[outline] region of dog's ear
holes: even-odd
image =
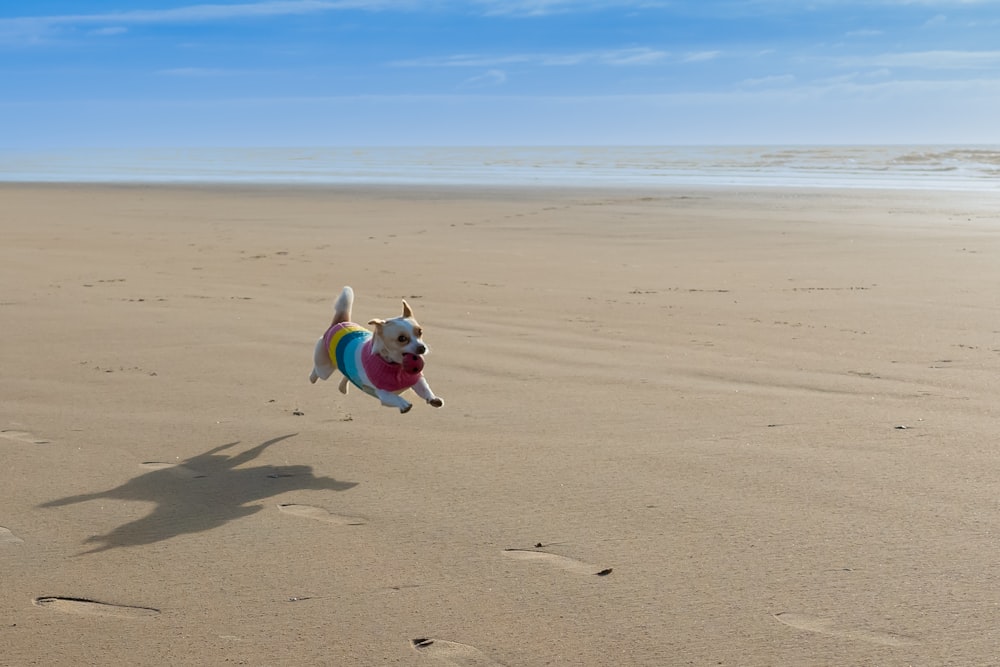
[[[369,325],[375,326],[377,331],[381,331],[382,326],[387,322],[383,319],[373,319],[368,322]]]
[[[403,307],[402,316],[404,318],[413,318],[413,313],[411,308],[404,298],[402,301],[402,309]]]

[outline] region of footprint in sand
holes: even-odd
[[[152,461],[140,463],[140,466],[151,470],[166,470],[170,473],[179,477],[187,479],[195,479],[207,477],[205,475],[182,465],[165,462],[159,462]]]
[[[51,441],[40,438],[28,432],[17,430],[0,430],[0,438],[25,442],[32,444],[46,444]]]
[[[5,544],[10,544],[23,543],[23,540],[15,535],[8,529],[4,527],[0,526],[0,545]]]
[[[35,605],[66,613],[115,617],[120,618],[139,618],[155,616],[159,614],[159,610],[151,608],[134,606],[112,604],[81,598],[52,596],[50,597],[39,597],[34,600]]]
[[[279,511],[295,516],[303,517],[336,525],[364,525],[366,522],[363,518],[332,513],[325,509],[320,507],[290,503],[282,503],[278,505]]]
[[[503,552],[505,556],[519,560],[541,562],[575,573],[602,576],[606,576],[612,572],[611,568],[602,569],[593,565],[567,557],[547,552],[529,549],[505,549]]]
[[[419,638],[411,640],[411,645],[420,653],[429,657],[445,663],[462,667],[502,667],[502,663],[493,661],[476,648],[470,645],[433,638]]]
[[[896,633],[843,626],[830,619],[792,612],[784,612],[773,615],[777,620],[784,624],[794,628],[831,636],[853,639],[888,646],[906,646],[920,643],[915,638]]]

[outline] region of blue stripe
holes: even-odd
[[[336,357],[335,362],[338,369],[357,387],[364,389],[358,382],[357,365],[358,355],[356,351],[358,346],[364,345],[371,333],[364,330],[359,330],[344,334],[337,343],[335,351]]]

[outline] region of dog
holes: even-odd
[[[401,413],[407,413],[413,405],[400,395],[410,388],[421,398],[435,408],[443,407],[444,401],[435,395],[422,373],[424,362],[423,357],[430,351],[422,339],[422,329],[414,317],[412,309],[404,299],[402,303],[402,316],[387,320],[374,318],[367,323],[375,328],[371,331],[351,321],[354,293],[351,287],[345,286],[335,302],[333,322],[316,344],[314,354],[314,367],[310,375],[310,382],[315,384],[318,379],[328,380],[337,369],[344,375],[339,386],[340,393],[347,394],[350,384],[379,399],[384,406],[398,408]]]

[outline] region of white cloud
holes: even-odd
[[[596,11],[609,8],[619,10],[630,8],[670,7],[670,3],[665,1],[647,0],[474,0],[474,4],[479,7],[488,15],[502,15],[520,17],[533,17],[574,12]]]
[[[877,37],[883,35],[885,31],[873,29],[860,29],[846,33],[846,37]]]
[[[157,74],[170,76],[189,77],[210,77],[231,75],[237,72],[228,70],[209,68],[188,67],[186,68],[174,68],[157,71]]]
[[[796,81],[796,76],[789,74],[783,75],[774,75],[744,80],[741,85],[748,87],[760,87],[783,86],[790,85]]]
[[[25,16],[0,19],[0,44],[25,44],[42,42],[57,36],[62,31],[98,26],[89,34],[110,35],[124,26],[141,25],[204,23],[238,20],[263,19],[285,16],[305,15],[352,10],[377,12],[390,10],[420,12],[454,11],[491,16],[541,16],[556,13],[591,11],[603,8],[618,9],[625,7],[653,7],[662,5],[655,0],[476,0],[471,4],[457,0],[267,0],[259,2],[195,4],[164,9],[130,9],[110,12]]]
[[[866,78],[872,79],[885,78],[891,76],[891,70],[887,68],[882,68],[878,69],[865,72],[862,76]]]
[[[403,67],[495,67],[516,64],[530,64],[542,66],[573,66],[587,64],[597,64],[619,66],[646,65],[661,61],[669,56],[668,52],[642,47],[612,50],[601,50],[560,54],[556,53],[530,53],[499,55],[494,56],[463,54],[441,57],[418,58],[390,63],[391,65]]]
[[[198,4],[164,9],[142,10],[126,10],[102,13],[38,16],[0,19],[0,26],[43,26],[74,25],[98,23],[125,23],[130,24],[153,23],[173,23],[213,21],[241,18],[256,18],[286,15],[298,15],[337,10],[358,9],[380,10],[395,7],[400,8],[413,6],[413,3],[387,0],[274,0],[270,1],[230,4]]]
[[[461,88],[479,88],[496,86],[504,84],[507,79],[507,75],[503,70],[495,69],[491,69],[481,74],[462,81]]]
[[[687,53],[683,58],[683,62],[701,62],[713,60],[720,56],[722,52],[715,50],[711,51],[704,51]]]
[[[1000,51],[973,51],[940,50],[930,51],[880,54],[868,56],[856,56],[838,59],[837,62],[843,66],[853,67],[906,68],[915,68],[931,70],[954,69],[993,69],[1000,66]]]
[[[862,74],[858,72],[851,72],[845,74],[819,79],[815,82],[816,84],[829,85],[835,85],[848,84],[858,79]]]
[[[807,4],[797,0],[733,0],[733,4],[747,7],[766,8],[773,10],[786,10],[790,13],[804,9],[810,10],[823,7],[868,6],[879,5],[892,7],[913,5],[929,7],[955,8],[994,5],[1000,4],[1000,0],[813,0]]]
[[[128,24],[201,22],[248,18],[260,18],[288,15],[301,15],[345,10],[380,11],[390,10],[429,11],[477,8],[472,13],[492,15],[541,16],[559,13],[586,12],[607,9],[677,9],[677,3],[664,0],[471,0],[279,0],[264,0],[259,2],[195,4],[164,9],[133,9],[98,13],[0,18],[0,32],[30,32],[58,27],[99,23]],[[801,3],[784,0],[733,0],[723,5],[731,9],[741,7],[756,11],[763,7],[788,13],[801,11]],[[954,7],[999,4],[998,0],[883,0],[882,5],[919,5],[933,7]],[[845,0],[813,0],[812,5],[843,3]],[[867,4],[862,0],[856,0],[856,4]]]
[[[112,36],[127,33],[129,29],[123,26],[110,26],[93,30],[88,34],[99,36]]]
[[[986,96],[997,99],[997,92],[1000,88],[1000,79],[965,79],[945,80],[899,79],[879,82],[840,81],[834,82],[824,82],[802,87],[799,92],[810,97],[825,96],[850,96],[863,99],[876,99],[899,96],[916,96],[929,100],[943,95],[954,99],[967,99],[971,96]]]
[[[650,64],[661,61],[667,57],[669,53],[644,47],[638,48],[625,49],[614,51],[606,51],[597,55],[596,62],[614,65],[641,65]]]
[[[451,0],[265,0],[259,2],[195,4],[164,9],[134,9],[106,12],[0,18],[0,37],[18,35],[27,36],[38,35],[57,28],[97,24],[159,24],[204,22],[310,14],[350,10],[375,11],[395,10],[408,11],[436,11],[444,9],[470,10],[469,3]],[[477,14],[502,15],[537,16],[574,11],[590,11],[605,8],[668,6],[654,0],[473,0],[472,4]]]
[[[199,4],[163,9],[143,10],[139,9],[87,14],[72,14],[0,18],[0,43],[29,43],[41,41],[61,29],[82,27],[97,24],[120,26],[128,25],[194,23],[310,14],[351,9],[376,11],[393,8],[404,9],[420,7],[420,3],[415,0],[271,0],[271,1],[230,4]]]
[[[978,5],[997,4],[997,0],[888,0],[887,4],[910,5],[918,5],[935,7],[938,6],[967,6]]]
[[[391,62],[390,65],[400,67],[485,67],[514,64],[536,60],[541,56],[535,55],[486,56],[466,54],[460,54],[449,56],[420,58]]]

